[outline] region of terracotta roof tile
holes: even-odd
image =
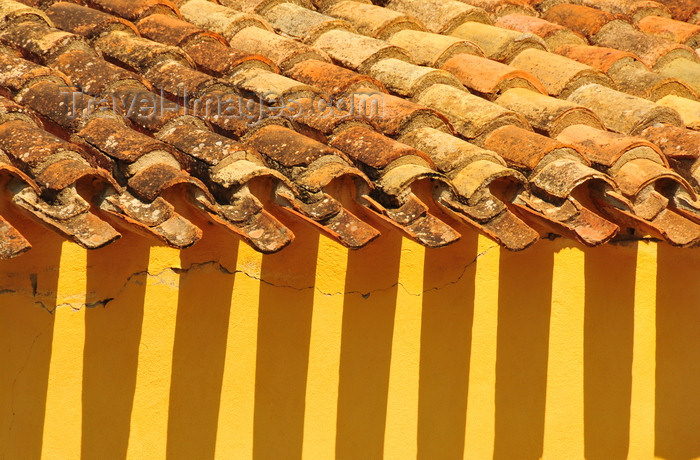
[[[259,28],[249,27],[229,38],[230,46],[250,53],[262,55],[270,59],[281,69],[285,71],[291,68],[296,64],[305,60],[312,59],[325,61],[329,61],[327,55],[317,47],[313,47],[273,33]],[[329,34],[325,33],[322,37]]]
[[[90,8],[85,7],[71,2],[58,2],[47,8],[46,13],[53,23],[62,29],[71,31],[76,34],[86,37],[93,37],[107,31],[117,30],[136,33],[136,29],[130,22],[118,17]]]
[[[534,75],[544,86],[550,95],[565,98],[579,87],[589,84],[595,84],[614,87],[613,81],[606,75],[598,70],[563,56],[535,49],[529,49],[523,51],[511,61],[510,65]]]
[[[543,40],[535,35],[511,30],[475,22],[467,22],[450,31],[451,35],[471,41],[478,45],[483,51],[488,58],[507,63],[525,49],[532,48],[546,50],[547,46]]]
[[[614,22],[601,29],[590,41],[594,44],[605,47],[612,47],[633,53],[649,67],[661,66],[676,59],[683,58],[698,63],[698,56],[691,48],[639,31],[629,24]]]
[[[431,32],[449,34],[457,27],[466,22],[472,21],[490,24],[491,21],[486,11],[481,8],[476,7],[454,0],[391,0],[386,4],[387,8],[405,13],[416,18]]]
[[[96,8],[111,14],[119,16],[132,21],[140,19],[151,14],[166,14],[175,16],[179,16],[178,10],[173,2],[166,0],[131,0],[127,1],[123,0],[85,0],[91,7]]]
[[[294,79],[319,88],[330,96],[334,96],[358,90],[364,90],[380,92],[386,92],[384,86],[378,81],[369,76],[360,74],[356,72],[328,62],[311,59],[307,59],[297,64],[286,72],[287,75]]]
[[[439,68],[449,59],[458,55],[465,54],[483,57],[483,51],[475,44],[466,40],[459,39],[455,37],[414,30],[402,30],[393,34],[388,40],[392,44],[406,50],[410,53],[415,64]]]
[[[688,46],[691,48],[700,48],[700,26],[658,16],[647,16],[638,23],[639,28],[644,32],[653,34]]]
[[[432,160],[424,153],[363,127],[356,126],[347,128],[335,136],[330,144],[352,157],[373,181],[375,188],[371,194],[365,197],[373,210],[402,230],[410,237],[429,247],[440,247],[456,241],[461,236],[455,230],[428,212],[428,207],[415,195],[410,190],[411,185],[417,181],[428,179],[445,180],[443,176],[435,170]]]
[[[482,8],[492,15],[498,17],[511,14],[523,14],[533,16],[537,16],[537,11],[531,6],[531,2],[528,0],[468,0],[465,3]]]
[[[265,30],[272,30],[268,23],[256,14],[245,13],[205,0],[190,0],[178,5],[183,18],[201,28],[215,32],[230,40],[236,33],[248,27],[256,27]]]
[[[576,103],[548,96],[525,89],[515,88],[507,91],[497,99],[496,103],[525,117],[532,126],[539,132],[554,136],[570,125],[583,124],[597,128],[604,129],[603,123],[592,111],[585,107]]]
[[[18,256],[32,248],[31,244],[13,227],[0,215],[0,260],[6,260]]]
[[[668,9],[661,3],[655,1],[643,0],[581,0],[580,3],[585,6],[591,7],[606,11],[615,14],[620,14],[636,22],[646,16],[655,15],[670,17]]]
[[[453,86],[461,90],[464,86],[450,73],[443,70],[434,69],[429,67],[415,65],[400,59],[389,58],[380,60],[367,69],[367,73],[378,80],[390,91],[395,94],[405,97],[415,97],[427,88],[437,84]]]
[[[650,101],[628,95],[600,85],[588,85],[580,88],[570,95],[569,100],[588,108],[596,114],[605,124],[608,129],[621,133],[635,135],[654,124],[661,123],[677,126],[682,126],[682,119],[676,110],[660,106]]]
[[[659,2],[665,5],[670,11],[675,19],[682,21],[691,21],[697,14],[700,10],[700,7],[695,0],[659,0]]]
[[[565,3],[554,6],[546,11],[544,18],[546,20],[566,27],[580,34],[585,37],[590,37],[598,33],[604,26],[613,21],[618,21],[623,20],[622,16],[610,13],[581,5],[566,4]]]
[[[402,30],[425,30],[425,27],[413,17],[396,11],[369,4],[360,3],[350,0],[344,0],[334,4],[326,10],[327,14],[339,18],[343,19],[354,25],[359,33],[373,37],[383,39],[387,39],[395,33]]]
[[[340,30],[334,30],[325,33],[318,37],[314,45],[326,52],[335,62],[364,74],[373,65],[383,59],[392,58],[409,61],[410,57],[407,52],[384,41]]]
[[[553,50],[563,45],[584,45],[588,43],[585,38],[567,28],[557,24],[552,23],[543,19],[516,13],[501,16],[495,24],[496,26],[526,33],[531,33],[540,37],[544,40],[549,48]]]
[[[532,193],[520,193],[515,202],[528,217],[537,219],[548,228],[573,238],[588,246],[596,246],[604,243],[616,235],[619,229],[617,225],[603,218],[585,206],[572,196],[574,189],[586,186],[601,189],[614,188],[614,182],[607,176],[591,168],[584,157],[571,147],[535,133],[512,126],[507,126],[495,130],[485,141],[485,146],[502,155],[508,163],[521,169],[529,178],[532,188]]]
[[[354,28],[342,18],[336,19],[332,17],[295,4],[285,2],[273,7],[263,15],[265,18],[275,30],[294,38],[311,44],[318,36],[330,30],[339,29],[354,31]]]
[[[700,63],[683,58],[680,58],[669,61],[655,69],[660,74],[669,77],[678,79],[692,88],[696,93],[700,94]]]
[[[685,126],[691,129],[700,130],[700,102],[675,95],[667,95],[657,101],[657,104],[674,109],[678,112]]]
[[[459,54],[447,60],[442,66],[442,69],[451,72],[467,88],[478,93],[484,97],[494,99],[507,90],[513,88],[523,88],[546,94],[546,90],[534,76],[527,72],[502,63],[477,56]]]
[[[445,115],[458,133],[468,139],[479,139],[498,127],[506,125],[512,125],[529,128],[529,124],[523,116],[493,103],[451,86],[443,85],[434,85],[418,97],[417,102],[426,106],[432,108]]]

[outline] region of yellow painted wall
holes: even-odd
[[[583,250],[564,240],[543,241],[524,253],[509,253],[463,228],[463,240],[447,248],[429,251],[391,232],[361,251],[349,252],[301,223],[289,222],[298,240],[278,255],[261,256],[220,229],[207,225],[204,241],[183,252],[156,246],[133,234],[106,248],[89,253],[26,220],[20,224],[35,248],[17,260],[0,262],[0,459],[209,459],[538,459],[700,459],[700,250],[677,250],[661,244],[635,243]]]

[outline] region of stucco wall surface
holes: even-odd
[[[183,252],[157,246],[133,234],[101,250],[88,252],[30,223],[24,228],[35,248],[20,258],[0,263],[0,459],[210,459],[536,459],[700,459],[700,250],[679,250],[652,242],[626,243],[585,250],[561,239],[542,241],[523,253],[510,253],[466,230],[461,241],[444,249],[427,250],[391,231],[363,250],[350,252],[309,228],[290,224],[298,239],[280,254],[262,256],[215,227],[207,228],[204,241]]]

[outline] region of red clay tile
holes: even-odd
[[[214,32],[204,30],[186,21],[171,16],[160,14],[154,14],[145,17],[136,24],[139,33],[145,37],[161,43],[173,46],[178,46],[187,49],[189,44],[204,41],[208,42],[208,39],[218,42],[225,46],[227,45],[226,39]]]
[[[455,75],[460,82],[470,89],[489,99],[493,99],[509,89],[514,88],[524,88],[546,94],[546,90],[536,78],[529,73],[499,62],[484,58],[465,54],[458,54],[444,62],[441,68]]]
[[[656,16],[648,16],[638,22],[638,27],[644,32],[660,36],[660,37],[686,45],[692,48],[700,48],[700,26],[667,18]]]
[[[118,30],[126,32],[138,33],[136,29],[132,23],[123,19],[104,12],[78,5],[71,2],[60,2],[52,4],[46,11],[46,14],[57,27],[85,37],[94,37],[107,31]]]
[[[695,62],[699,61],[698,57],[691,48],[640,31],[628,24],[620,22],[610,24],[598,32],[591,40],[594,44],[605,47],[612,47],[633,53],[649,67],[662,66],[671,61],[682,58]]]
[[[503,16],[498,19],[495,24],[496,26],[513,30],[525,33],[531,33],[542,38],[552,50],[564,45],[584,45],[588,43],[585,38],[563,26],[547,21],[543,19],[526,15],[514,13]]]
[[[460,25],[468,21],[481,22],[487,24],[491,23],[489,16],[485,10],[454,0],[424,0],[420,1],[410,0],[390,0],[387,4],[387,8],[405,13],[418,19],[430,32],[447,34]]]
[[[600,119],[590,110],[578,104],[548,96],[521,88],[515,88],[507,91],[497,99],[496,103],[525,117],[532,126],[538,131],[554,136],[567,127],[576,124],[585,124],[600,129],[606,129]]]
[[[326,14],[320,13],[293,3],[285,2],[273,7],[263,14],[265,18],[275,30],[287,36],[294,38],[303,42],[312,43],[320,35],[330,30],[338,29],[354,31],[353,25],[342,19],[337,19]]]
[[[269,70],[275,72],[279,71],[278,67],[269,59],[260,55],[253,54],[245,52],[211,41],[202,41],[187,46],[186,51],[187,55],[195,62],[197,69],[218,77],[227,77],[239,70],[254,67]]]
[[[600,10],[581,5],[565,4],[559,4],[547,10],[544,16],[545,20],[555,23],[570,29],[580,34],[585,37],[590,37],[598,33],[602,27],[611,22],[617,20],[624,20],[622,16],[613,14]]]
[[[468,0],[468,4],[482,8],[492,15],[498,17],[511,14],[521,14],[536,17],[538,13],[531,5],[530,0]]]
[[[681,21],[691,21],[697,14],[700,10],[700,6],[696,0],[658,0],[658,2],[664,4],[670,11],[675,19]]]
[[[337,65],[326,62],[313,59],[309,59],[300,62],[286,72],[286,75],[294,79],[319,88],[324,92],[331,96],[339,95],[357,90],[365,89],[370,91],[383,92],[387,91],[380,82],[366,75],[363,75]]]
[[[512,111],[461,90],[445,85],[434,85],[419,96],[417,102],[435,110],[444,115],[451,123],[456,131],[467,139],[476,139],[481,138],[500,126],[513,125],[529,129],[529,124],[523,116]]]
[[[85,0],[91,7],[96,8],[111,14],[122,17],[131,21],[135,21],[152,14],[165,14],[179,17],[179,13],[175,4],[167,0]]]
[[[262,55],[270,59],[281,69],[285,71],[291,68],[298,63],[310,59],[315,59],[324,61],[328,61],[327,56],[319,49],[273,33],[265,30],[254,27],[249,27],[228,38],[231,46],[249,53]]]
[[[43,22],[26,21],[20,24],[15,24],[0,32],[0,41],[4,42],[20,49],[25,57],[33,61],[46,64],[54,60],[57,56],[70,49],[81,48],[89,52],[94,52],[83,38],[77,35],[50,27]]]
[[[383,59],[394,58],[410,61],[410,57],[406,51],[380,40],[340,30],[333,30],[323,34],[315,40],[314,45],[327,53],[335,62],[364,74],[374,64]]]
[[[354,26],[359,33],[381,39],[387,39],[397,32],[404,29],[415,30],[424,30],[424,26],[413,17],[402,13],[375,5],[360,3],[349,0],[344,0],[336,3],[325,12],[332,16],[346,20]]]
[[[641,132],[640,135],[652,142],[669,158],[678,159],[695,159],[700,158],[700,133],[696,131],[691,131],[683,128],[672,126],[658,124],[660,125],[653,125]]]
[[[445,71],[417,65],[398,59],[389,58],[380,60],[366,70],[367,73],[381,82],[388,89],[393,93],[401,96],[410,98],[415,97],[429,87],[437,84],[453,86],[459,89],[463,89],[463,85],[451,74]]]
[[[415,30],[402,30],[393,34],[388,40],[391,44],[407,50],[411,55],[414,64],[438,68],[442,67],[446,61],[458,55],[465,54],[480,57],[484,56],[483,51],[475,44],[467,40],[463,40],[456,37]]]
[[[185,66],[194,67],[194,63],[180,48],[161,44],[129,33],[117,31],[100,36],[94,44],[108,57],[123,66],[142,72],[146,72],[156,63],[168,60],[177,62]]]
[[[606,75],[598,70],[563,56],[535,49],[527,49],[522,52],[511,61],[510,65],[533,75],[542,83],[550,95],[557,97],[566,97],[579,87],[589,84],[597,84],[611,87],[615,86],[611,79]]]
[[[450,35],[465,39],[474,42],[483,50],[486,57],[502,62],[508,63],[522,51],[531,48],[539,49],[543,51],[547,49],[545,42],[540,38],[535,35],[511,30],[475,22],[467,22],[450,31]]]
[[[257,27],[271,32],[271,28],[263,18],[255,14],[244,13],[234,9],[223,6],[207,0],[189,0],[179,5],[180,11],[184,19],[206,30],[211,30],[221,35],[230,40],[235,34],[244,29],[250,27]]]
[[[106,61],[99,56],[80,49],[75,49],[62,54],[51,64],[51,68],[70,76],[71,82],[87,94],[100,95],[106,95],[108,90],[114,85],[130,83],[143,85],[147,90],[152,88],[143,77]]]
[[[31,249],[31,244],[13,227],[0,215],[0,260],[7,260],[18,256]]]
[[[682,121],[679,115],[675,110],[660,106],[650,101],[626,94],[598,85],[589,85],[580,88],[570,95],[568,99],[593,111],[605,124],[608,129],[620,133],[634,135],[639,133],[648,127],[658,123],[663,123],[676,126],[682,126]]]

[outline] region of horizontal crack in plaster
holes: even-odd
[[[34,298],[35,304],[52,314],[56,308],[68,307],[77,310],[84,308],[92,308],[105,307],[111,302],[118,298],[123,291],[132,283],[141,285],[145,283],[138,278],[146,277],[152,280],[152,285],[164,285],[177,290],[179,286],[177,282],[167,277],[168,273],[181,276],[195,270],[203,269],[207,267],[214,267],[227,276],[241,274],[272,287],[283,289],[290,289],[298,292],[314,289],[320,294],[325,296],[352,295],[361,295],[365,300],[373,294],[390,290],[399,287],[403,289],[406,294],[418,297],[427,292],[440,290],[448,286],[459,283],[471,266],[475,264],[477,260],[493,249],[498,248],[498,245],[493,245],[476,255],[472,261],[464,265],[462,272],[453,280],[447,282],[440,286],[424,289],[419,293],[413,292],[406,286],[398,281],[388,286],[366,291],[353,290],[340,292],[326,292],[312,285],[301,287],[275,283],[243,270],[230,269],[216,261],[210,261],[192,264],[186,268],[168,267],[154,274],[146,270],[130,274],[115,295],[90,302],[63,302],[54,306],[48,305],[43,301],[39,299],[35,289],[30,292],[26,289],[0,289],[0,295],[15,294],[29,295]]]

